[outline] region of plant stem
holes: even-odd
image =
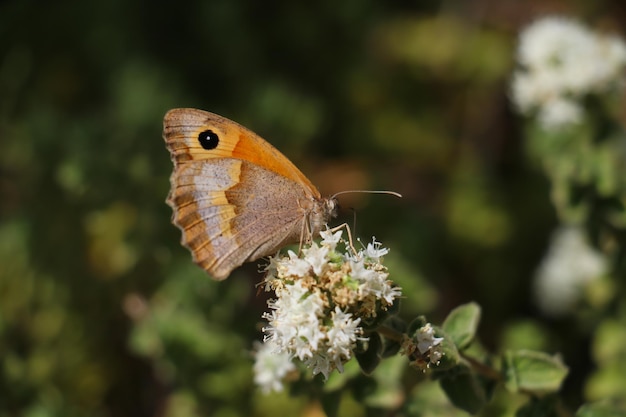
[[[398,342],[402,342],[404,334],[404,333],[390,327],[383,325],[382,325],[375,329],[378,333],[388,339],[393,340]]]

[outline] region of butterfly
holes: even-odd
[[[329,220],[336,216],[337,202],[335,197],[325,198],[303,173],[286,157],[269,143],[253,132],[233,121],[213,113],[191,108],[169,110],[164,117],[163,135],[174,166],[170,179],[171,187],[167,202],[173,209],[172,221],[182,232],[182,244],[191,251],[194,261],[215,279],[222,280],[228,277],[234,269],[245,263],[273,254],[286,245],[310,240],[326,227]]]

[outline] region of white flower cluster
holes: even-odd
[[[623,82],[623,72],[626,67],[626,46],[622,40],[616,37],[594,33],[574,20],[558,17],[546,17],[531,24],[520,34],[517,58],[520,68],[514,74],[511,87],[513,102],[522,114],[530,114],[536,112],[540,124],[548,129],[555,129],[580,122],[584,111],[581,101],[587,94],[601,93]]]
[[[420,327],[417,337],[417,350],[423,355],[428,355],[429,363],[437,364],[441,360],[442,352],[437,348],[443,340],[443,338],[434,337],[434,329],[430,323],[428,323],[421,328]]]
[[[426,323],[417,331],[414,339],[407,337],[403,340],[402,347],[403,352],[411,359],[411,366],[425,371],[431,364],[438,365],[444,353],[441,349],[441,342],[445,339],[441,337],[435,337],[435,330],[430,323]]]
[[[286,255],[271,259],[264,282],[266,291],[275,291],[276,298],[267,302],[270,309],[263,317],[269,322],[264,329],[264,348],[257,353],[255,367],[256,381],[265,391],[282,389],[281,379],[291,370],[286,364],[296,358],[311,369],[314,375],[320,373],[327,379],[333,369],[343,372],[343,364],[349,360],[358,341],[366,341],[361,323],[363,319],[373,318],[380,312],[387,309],[401,294],[400,289],[392,285],[386,269],[381,263],[381,258],[389,251],[374,240],[364,249],[355,254],[349,250],[345,254],[336,248],[342,240],[342,230],[335,233],[327,231],[321,233],[322,239],[320,246],[313,242],[308,248],[303,248],[301,257],[290,251]],[[284,364],[276,365],[280,354]],[[273,352],[274,358],[261,352]]]
[[[578,300],[585,285],[590,282],[602,276],[607,270],[607,262],[603,255],[589,246],[579,227],[563,227],[556,231],[552,239],[550,247],[546,255],[542,261],[536,273],[534,287],[535,299],[540,309],[545,313],[552,316],[559,316],[570,312]]]

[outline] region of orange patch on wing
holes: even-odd
[[[310,189],[312,194],[316,197],[320,196],[319,192],[315,186],[305,177],[295,165],[274,147],[265,141],[261,142],[262,146],[254,143],[255,140],[263,140],[258,137],[254,138],[250,136],[255,134],[241,131],[237,142],[233,141],[236,145],[232,152],[232,157],[246,160],[261,167],[276,173],[297,183],[301,184]]]

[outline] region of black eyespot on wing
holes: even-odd
[[[217,134],[211,130],[205,130],[198,135],[198,141],[202,148],[207,150],[211,150],[217,148],[220,140]]]

